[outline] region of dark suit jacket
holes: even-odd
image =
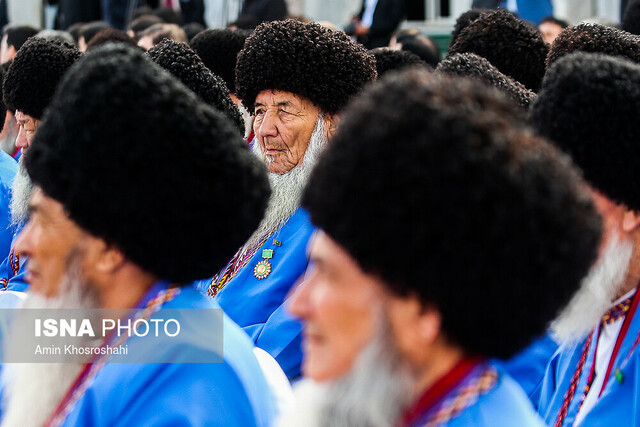
[[[378,0],[373,16],[372,24],[368,35],[363,37],[359,37],[358,41],[362,43],[367,49],[371,49],[388,45],[392,34],[398,27],[404,16],[404,0]],[[361,20],[365,9],[365,0],[364,0],[360,11],[357,18]]]

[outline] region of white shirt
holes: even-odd
[[[361,23],[364,27],[370,28],[372,24],[374,12],[377,5],[378,0],[365,0],[365,8],[362,16]]]
[[[595,377],[592,385],[575,419],[574,426],[578,426],[583,420],[588,413],[596,404],[605,379],[606,372],[619,334],[626,315],[612,323],[604,325],[600,328],[600,332],[597,343],[597,349],[595,363]],[[615,301],[612,306],[618,304],[631,296],[635,293],[635,289]],[[588,371],[592,368],[585,365],[584,369]],[[581,398],[580,394],[575,396]]]

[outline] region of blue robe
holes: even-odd
[[[0,258],[9,253],[13,235],[13,231],[10,225],[10,212],[9,208],[11,199],[11,187],[15,176],[18,170],[18,164],[11,156],[0,150]]]
[[[19,268],[17,274],[14,274],[11,263],[10,249],[0,265],[0,279],[3,284],[0,288],[0,291],[7,290],[22,292],[26,291],[29,288],[25,278],[27,270],[27,257],[19,257]],[[26,223],[27,222],[23,222],[13,227],[13,236],[11,241],[10,248],[13,249],[18,236],[22,230]],[[4,286],[6,280],[6,288],[5,290]]]
[[[640,315],[636,314],[632,320],[612,369],[611,375],[603,392],[596,404],[588,413],[580,425],[587,426],[635,426],[640,425],[640,360],[640,348],[636,347],[629,357],[627,364],[621,370],[623,377],[621,384],[615,378],[615,371],[629,354],[634,342],[640,333]],[[548,424],[553,425],[575,372],[579,360],[582,354],[585,339],[579,343],[561,346],[551,360],[546,370],[543,382],[538,410],[541,415]],[[572,426],[574,422],[580,402],[582,398],[594,358],[596,346],[595,342],[598,332],[596,331],[573,399],[568,409],[564,424],[566,426]]]
[[[279,230],[269,237],[264,244],[249,261],[218,293],[215,298],[228,316],[244,329],[253,340],[256,346],[262,348],[274,357],[290,380],[299,376],[301,372],[302,353],[301,348],[301,323],[288,313],[285,300],[290,290],[307,269],[308,264],[307,245],[315,229],[311,224],[308,213],[302,209],[298,209]],[[271,265],[271,273],[265,278],[259,281],[254,275],[254,267],[262,258],[262,249],[273,249],[273,257],[269,261]],[[196,287],[205,295],[211,283],[211,279],[194,283]],[[279,247],[274,242],[274,238],[282,243]]]
[[[99,371],[82,397],[75,405],[63,424],[67,426],[132,426],[153,425],[176,426],[270,426],[275,416],[275,403],[267,382],[253,353],[253,345],[241,330],[225,315],[223,323],[223,351],[221,355],[214,344],[207,345],[202,342],[200,325],[195,322],[181,322],[182,328],[179,337],[156,340],[153,346],[145,346],[145,358],[151,363],[108,363]],[[173,300],[165,304],[152,318],[161,318],[164,309],[188,308],[211,309],[218,308],[214,302],[203,296],[191,287],[185,287]],[[222,363],[178,363],[190,357],[198,357],[201,353],[223,358]],[[128,340],[129,351],[142,344],[143,339],[134,337]],[[177,361],[173,363],[152,363],[167,358]]]
[[[516,381],[525,392],[536,408],[539,401],[543,381],[546,369],[551,359],[558,348],[558,344],[553,340],[548,333],[545,336],[534,341],[530,346],[514,357],[509,360],[500,363],[508,374]]]
[[[521,388],[517,384],[512,378],[497,365],[492,365],[498,372],[499,377],[495,386],[485,394],[481,394],[476,401],[446,423],[440,425],[451,427],[500,427],[504,426],[523,427],[540,427],[544,425]],[[469,376],[441,399],[441,403],[435,406],[432,411],[423,414],[418,421],[408,425],[414,427],[423,425],[427,418],[458,392],[463,387],[469,384],[469,380],[483,366],[481,365],[468,375]]]

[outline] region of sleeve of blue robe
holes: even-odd
[[[539,401],[543,381],[547,367],[554,354],[558,349],[558,345],[548,334],[543,337],[533,342],[530,346],[514,357],[501,363],[505,370],[520,386],[524,390],[536,409]]]

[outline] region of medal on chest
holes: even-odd
[[[259,280],[265,279],[271,272],[272,267],[269,261],[273,256],[273,249],[262,249],[262,260],[258,262],[254,268],[254,276]]]

